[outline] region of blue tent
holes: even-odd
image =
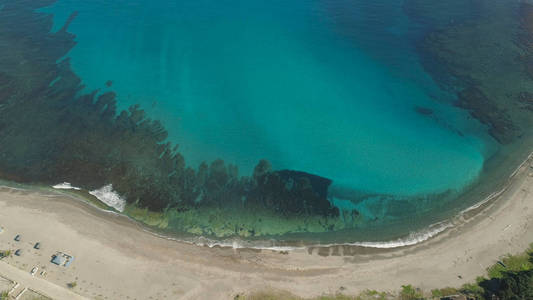
[[[64,264],[66,259],[65,258],[65,257],[57,255],[54,255],[51,261],[53,263],[57,265],[59,265],[59,266]]]

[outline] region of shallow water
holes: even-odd
[[[25,56],[12,55],[10,48],[1,48],[0,64],[13,69],[13,76],[0,76],[0,95],[18,78],[11,92],[15,96],[8,107],[11,112],[7,124],[0,123],[0,141],[9,147],[1,151],[0,176],[54,185],[65,181],[88,191],[104,190],[119,201],[125,213],[171,233],[220,238],[239,236],[254,240],[272,237],[297,243],[308,241],[330,243],[394,240],[396,244],[431,236],[440,230],[443,220],[497,189],[496,185],[472,190],[494,167],[496,152],[501,160],[520,146],[502,147],[489,135],[508,141],[528,134],[527,117],[520,110],[528,111],[528,84],[502,84],[504,97],[492,89],[499,76],[493,70],[485,73],[484,55],[463,50],[473,46],[461,35],[486,24],[468,23],[478,18],[481,11],[501,11],[502,6],[467,4],[460,1],[443,4],[415,0],[343,1],[188,1],[89,1],[61,0],[41,11],[53,14],[54,30],[60,30],[74,10],[78,12],[68,31],[76,35],[76,46],[70,50],[70,35],[48,35],[32,24],[47,25],[46,16],[25,12],[26,6],[14,5],[3,12],[8,24],[0,34],[0,41],[20,45]],[[139,104],[151,119],[160,120],[165,128],[148,121],[136,109],[115,118],[115,99],[107,91],[116,91],[119,110]],[[451,27],[452,40],[437,36],[443,47],[427,48],[428,35]],[[54,54],[68,52],[71,66],[86,87],[75,97],[77,78]],[[521,83],[524,76],[522,63],[517,59],[503,59]],[[487,42],[502,47],[511,57],[519,52],[502,36]],[[278,172],[253,172],[260,159],[267,159]],[[184,166],[180,155],[165,144],[165,129],[169,131],[167,141],[177,145],[189,169]],[[462,90],[470,91],[463,110],[455,106]],[[446,56],[457,51],[465,53],[464,61]],[[33,86],[44,101],[25,93]],[[510,109],[518,117],[515,125],[505,113]],[[16,28],[17,14],[28,23]],[[84,95],[96,89],[103,99]],[[494,58],[494,46],[481,49]],[[510,8],[503,32],[515,24],[509,21]],[[229,164],[237,165],[241,178]],[[36,68],[25,68],[29,59]]]
[[[107,80],[113,80],[112,90],[117,91],[119,105],[123,107],[138,103],[148,111],[150,117],[162,120],[170,134],[169,140],[178,144],[189,165],[220,158],[239,166],[241,174],[249,175],[258,160],[264,158],[272,162],[274,168],[300,170],[333,179],[334,186],[372,193],[399,195],[429,194],[461,189],[476,179],[493,146],[485,134],[484,128],[462,111],[451,106],[454,96],[439,89],[422,68],[411,41],[425,29],[409,22],[400,2],[335,1],[326,3],[321,1],[182,1],[176,4],[165,1],[94,1],[81,3],[61,0],[49,10],[55,14],[56,24],[63,24],[70,12],[77,10],[79,14],[69,29],[76,34],[78,44],[70,54],[73,67],[89,88],[103,88]],[[432,109],[432,115],[416,113],[415,107]]]

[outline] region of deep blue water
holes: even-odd
[[[268,159],[276,169],[292,169],[305,171],[333,179],[335,188],[347,188],[363,192],[404,196],[440,193],[448,190],[459,191],[478,178],[485,161],[497,147],[487,135],[485,128],[463,111],[453,106],[454,96],[440,89],[422,67],[413,43],[428,28],[410,21],[405,14],[402,1],[336,0],[332,1],[304,0],[287,1],[185,0],[179,2],[158,0],[96,1],[61,0],[48,10],[55,15],[56,27],[60,27],[72,11],[80,12],[68,30],[77,35],[78,45],[69,53],[74,71],[83,79],[88,89],[99,88],[105,92],[107,79],[114,81],[111,89],[117,92],[119,105],[123,108],[139,103],[152,118],[160,119],[169,131],[169,141],[179,144],[188,164],[193,166],[219,158],[239,166],[241,174],[249,175],[260,158]],[[415,107],[431,109],[432,115],[417,113]]]

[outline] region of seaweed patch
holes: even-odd
[[[457,106],[469,111],[471,116],[486,124],[490,135],[501,144],[507,144],[517,141],[526,133],[531,133],[533,120],[527,96],[533,92],[533,72],[531,39],[533,19],[531,5],[524,2],[512,4],[506,1],[495,1],[489,5],[483,1],[459,2],[426,1],[409,0],[405,8],[410,17],[420,22],[430,23],[434,26],[419,42],[419,51],[427,70],[435,80],[457,94]],[[430,14],[426,11],[436,5],[446,6],[440,13]]]
[[[167,142],[167,132],[159,121],[148,118],[143,110],[136,105],[117,113],[115,92],[95,92],[85,93],[79,77],[72,71],[67,54],[76,45],[75,36],[66,30],[77,14],[73,13],[58,32],[52,32],[52,16],[36,10],[54,3],[50,0],[25,0],[21,1],[1,0],[0,5],[0,129],[0,177],[21,182],[44,183],[50,185],[65,182],[94,192],[99,195],[114,195],[112,206],[121,211],[128,205],[160,212],[174,211],[178,213],[201,209],[231,208],[238,211],[266,212],[287,218],[313,216],[320,218],[337,218],[340,212],[327,200],[327,193],[331,180],[302,172],[272,170],[267,161],[260,161],[252,177],[239,176],[237,167],[220,160],[201,164],[197,170],[187,166],[184,158],[178,151],[178,147]],[[245,229],[235,228],[233,234]],[[106,86],[111,87],[113,82],[107,81]]]

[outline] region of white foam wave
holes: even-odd
[[[110,184],[102,187],[102,188],[88,192],[92,195],[96,197],[96,198],[109,206],[114,208],[120,212],[124,211],[126,203],[126,200],[113,190],[112,184]]]
[[[501,189],[488,195],[486,198],[479,202],[465,209],[460,212],[460,216],[470,211],[477,209],[483,205],[498,197],[504,193],[508,188],[512,179],[518,174],[521,169],[533,159],[533,152],[528,155],[528,157],[509,175],[507,184]]]
[[[370,248],[389,249],[414,245],[425,241],[454,226],[451,222],[446,221],[446,222],[437,223],[424,230],[412,233],[406,237],[395,240],[379,242],[364,242],[344,243],[322,244],[299,246],[285,246],[275,245],[280,242],[274,240],[264,241],[247,241],[239,239],[214,240],[204,237],[198,237],[193,239],[185,240],[176,239],[157,234],[159,236],[164,238],[186,242],[200,246],[206,246],[211,248],[216,247],[224,247],[236,249],[258,249],[263,250],[286,251],[316,247],[350,246],[354,246]]]
[[[55,189],[66,189],[81,190],[81,188],[73,186],[69,183],[68,182],[64,182],[62,183],[57,184],[53,186],[51,186]]]
[[[491,193],[491,194],[481,201],[465,209],[460,212],[460,215],[463,215],[468,212],[473,210],[477,209],[483,205],[496,198],[497,197],[499,197],[502,193],[506,191],[507,187],[504,187],[504,188],[496,192]]]
[[[235,249],[255,249],[264,250],[285,251],[289,251],[299,249],[304,249],[307,247],[301,246],[284,246],[276,245],[278,242],[274,240],[252,241],[247,241],[235,238],[236,239],[230,239],[218,241],[209,239],[204,237],[199,237],[189,241],[196,245],[202,246],[206,246],[210,248],[217,247],[227,247]]]
[[[514,171],[509,177],[509,179],[513,178],[518,172],[525,164],[529,163],[529,162],[533,157],[533,152],[531,152],[526,159],[526,160],[521,163]]]
[[[426,241],[453,226],[451,222],[447,221],[445,222],[437,223],[424,230],[411,233],[406,237],[395,240],[379,242],[365,242],[343,243],[335,244],[321,245],[319,246],[325,247],[338,245],[351,246],[355,246],[371,248],[387,249],[403,247],[410,246]]]
[[[199,246],[212,248],[217,247],[229,248],[238,249],[253,249],[262,250],[285,251],[289,251],[299,249],[305,249],[308,247],[300,246],[302,247],[290,246],[276,246],[277,241],[273,240],[267,241],[258,241],[250,242],[238,239],[231,239],[219,241],[220,240],[214,240],[201,236],[196,237],[192,238],[179,238],[171,237],[167,235],[158,233],[147,228],[143,228],[143,231],[147,232],[161,238],[165,239],[194,245]]]

